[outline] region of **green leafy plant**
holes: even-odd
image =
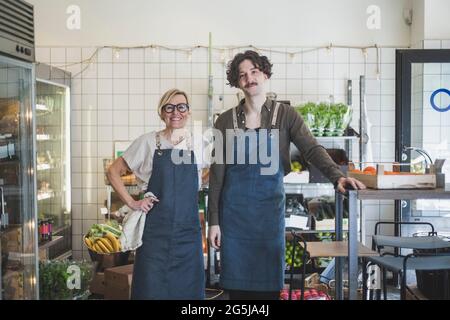
[[[348,106],[342,103],[340,103],[332,105],[331,110],[331,116],[335,122],[335,128],[338,130],[345,130],[349,124],[351,120],[352,113],[352,109]]]
[[[46,260],[39,263],[39,285],[40,299],[45,300],[69,300],[78,299],[81,297],[86,297],[86,293],[88,293],[88,287],[93,275],[94,269],[94,265],[92,262],[84,261],[71,261],[73,260],[52,261]],[[71,288],[68,284],[68,280],[71,281],[70,277],[74,274],[73,270],[69,267],[75,266],[79,268],[80,284],[79,288]]]
[[[301,105],[297,106],[296,108],[297,112],[301,115],[308,127],[312,129],[315,125],[314,121],[315,119],[315,112],[316,104],[312,102],[308,102],[308,103]]]
[[[120,237],[122,233],[120,224],[115,220],[107,220],[105,223],[101,224],[93,224],[88,233],[87,236],[92,238],[94,240],[98,239],[103,237],[106,232],[111,232],[114,236],[119,237]]]
[[[342,135],[349,124],[351,120],[352,113],[352,109],[348,106],[342,103],[330,104],[323,102],[318,103],[309,102],[296,107],[297,112],[301,115],[307,125],[315,136],[320,136],[324,134],[329,136]]]
[[[327,127],[329,123],[331,112],[331,108],[329,104],[322,102],[316,105],[316,119],[315,123],[318,128],[327,128]]]

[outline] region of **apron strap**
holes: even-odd
[[[279,108],[280,104],[279,102],[276,102],[274,113],[273,113],[271,125],[271,129],[274,129],[276,125],[278,113]]]
[[[192,147],[191,136],[190,134],[186,134],[186,146],[188,151],[192,151]]]
[[[238,129],[237,114],[237,107],[236,107],[232,109],[233,121],[233,129],[236,131]]]
[[[156,142],[157,152],[158,155],[162,155],[161,145],[160,132],[158,131],[157,130],[155,138]]]
[[[160,132],[158,132],[160,131],[156,132],[156,138],[155,136],[156,142],[156,146],[158,150],[161,150],[161,143]]]
[[[158,130],[156,133],[156,138],[155,136],[156,141],[156,145],[159,155],[162,151],[161,150],[161,140],[160,133]],[[186,134],[186,146],[188,151],[192,151],[192,145],[191,138],[190,134]]]
[[[278,114],[278,112],[280,104],[279,102],[276,102],[275,109],[273,113],[271,125],[271,129],[275,128],[276,126]],[[238,129],[237,114],[237,107],[236,107],[232,109],[233,121],[233,128],[235,131]]]

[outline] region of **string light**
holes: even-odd
[[[380,79],[380,64],[379,53],[379,49],[377,44],[375,44],[376,54],[376,67],[377,65],[376,72],[376,80],[379,81]]]
[[[365,58],[367,59],[368,55],[368,53],[367,48],[362,48],[362,52]]]
[[[338,46],[331,43],[329,45],[325,46],[299,50],[300,51],[294,51],[278,50],[274,48],[262,48],[251,45],[244,46],[212,47],[211,50],[220,50],[220,60],[224,63],[234,57],[237,52],[244,50],[250,49],[255,51],[259,54],[266,52],[284,54],[290,59],[291,63],[294,63],[297,55],[302,55],[309,52],[317,51],[324,48],[328,54],[331,54],[333,48],[360,49],[367,60],[368,55],[368,48],[375,48],[377,51],[377,80],[380,76],[379,65],[379,52],[380,46],[376,45],[361,47],[363,46]],[[54,65],[57,67],[64,68],[75,65],[83,65],[83,69],[79,72],[72,75],[73,78],[77,77],[85,71],[91,64],[95,62],[99,52],[103,49],[108,48],[113,49],[113,54],[116,59],[120,59],[120,49],[143,49],[150,48],[153,54],[155,54],[159,48],[170,51],[179,51],[186,52],[188,60],[192,62],[192,52],[196,49],[209,49],[209,47],[200,45],[186,48],[172,47],[154,44],[150,45],[136,46],[130,47],[108,46],[98,47],[90,57],[81,61],[68,64],[58,65]],[[386,48],[398,48],[404,46],[382,46]]]
[[[120,59],[120,50],[119,48],[115,48],[114,51],[114,56],[116,59]]]
[[[291,53],[289,53],[289,58],[292,64],[293,63],[295,62],[295,54]]]

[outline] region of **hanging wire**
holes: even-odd
[[[380,80],[381,73],[380,70],[380,64],[381,64],[380,60],[380,56],[379,49],[378,45],[375,44],[376,54],[376,79],[379,80]]]
[[[293,61],[295,60],[296,55],[299,55],[324,49],[331,53],[333,48],[354,49],[362,50],[365,58],[365,64],[367,57],[367,49],[376,48],[377,70],[377,75],[380,75],[380,56],[379,51],[381,47],[376,44],[367,46],[351,46],[335,45],[331,43],[329,45],[303,49],[294,51],[284,50],[279,50],[275,48],[265,48],[257,46],[251,44],[246,46],[234,46],[214,47],[210,48],[221,53],[228,52],[233,55],[235,50],[250,49],[254,50],[261,54],[266,53],[277,53],[285,55]],[[111,49],[120,55],[120,50],[125,49],[133,50],[134,49],[146,49],[151,48],[153,53],[158,49],[162,49],[170,51],[184,52],[188,54],[188,59],[191,60],[193,51],[197,49],[208,49],[209,46],[199,45],[188,47],[172,47],[164,45],[150,44],[151,45],[128,46],[105,46],[97,47],[93,54],[89,58],[76,62],[59,65],[55,65],[56,67],[63,68],[81,64],[87,64],[82,70],[74,74],[73,77],[76,77],[83,73],[95,60],[102,49]],[[404,46],[383,46],[383,48],[395,48],[402,47]]]
[[[224,291],[220,289],[216,289],[206,288],[205,290],[207,291],[218,292],[217,294],[211,297],[204,299],[207,300],[212,300],[218,297],[224,293]]]

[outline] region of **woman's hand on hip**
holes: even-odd
[[[209,227],[209,236],[208,234],[209,241],[212,247],[217,250],[220,249],[221,243],[221,233],[219,225],[214,225]]]
[[[141,200],[135,200],[129,204],[128,205],[131,209],[136,210],[141,210],[147,213],[153,208],[155,202],[159,202],[159,200],[155,197],[149,197]]]

